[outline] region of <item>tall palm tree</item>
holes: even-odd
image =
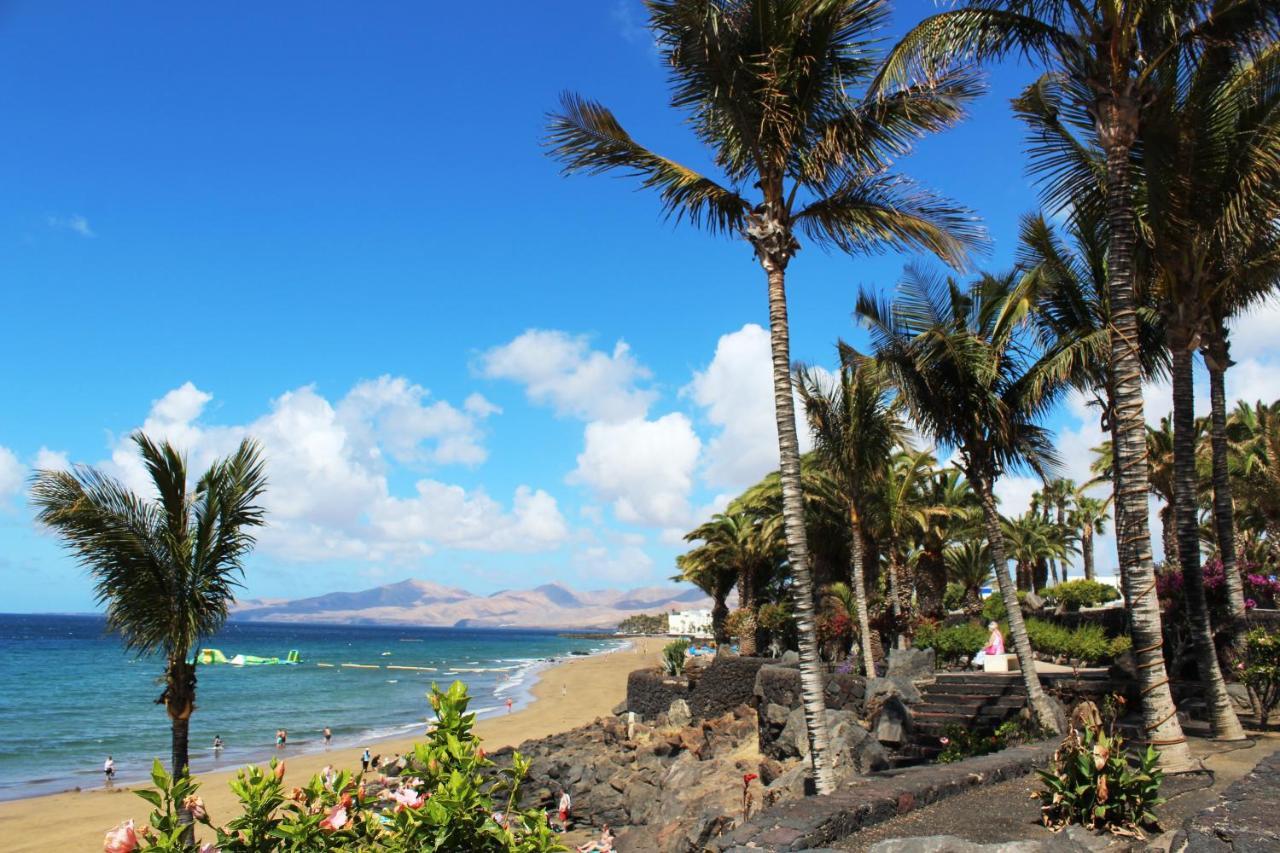
[[[977,84],[968,71],[932,76],[927,84],[905,86],[883,97],[857,100],[850,94],[871,77],[877,37],[888,16],[888,0],[649,0],[650,26],[669,67],[673,107],[684,113],[725,179],[720,181],[651,151],[630,136],[607,107],[575,95],[564,96],[561,111],[550,116],[548,146],[567,172],[623,172],[659,194],[664,212],[717,233],[740,234],[750,244],[767,280],[775,403],[789,567],[793,575],[801,661],[803,701],[818,792],[834,790],[814,618],[814,587],[805,533],[800,464],[791,381],[785,275],[803,234],[818,244],[853,253],[896,247],[918,248],[957,264],[980,235],[968,215],[887,171],[889,163],[919,137],[956,122]]]
[[[743,630],[739,638],[741,655],[750,656],[756,655],[756,614],[759,584],[778,560],[782,545],[781,520],[775,515],[760,516],[731,503],[725,512],[715,514],[710,520],[685,536],[687,541],[704,541],[707,560],[729,568],[736,578],[740,609],[745,615]]]
[[[845,361],[835,382],[827,383],[818,372],[802,367],[797,370],[796,385],[814,441],[815,453],[843,497],[849,525],[851,589],[854,607],[851,612],[858,626],[864,667],[868,678],[875,677],[864,565],[864,518],[872,501],[885,482],[894,449],[906,441],[906,429],[880,370],[874,362],[864,360],[860,362]]]
[[[1134,259],[1139,238],[1135,207],[1134,153],[1142,129],[1143,106],[1153,95],[1159,73],[1182,52],[1206,43],[1256,40],[1280,18],[1280,4],[1249,0],[1190,3],[1179,0],[973,0],[926,18],[904,36],[885,62],[877,83],[929,78],[960,61],[993,60],[1019,53],[1039,61],[1070,96],[1078,115],[1088,116],[1101,151],[1102,212],[1108,231],[1107,284],[1111,317],[1110,343],[1117,488],[1118,548],[1130,598],[1131,627],[1144,683],[1144,719],[1150,741],[1163,747],[1162,762],[1168,768],[1190,767],[1190,754],[1174,712],[1161,652],[1161,630],[1147,522],[1141,356],[1134,344],[1139,340]],[[1079,203],[1073,174],[1062,175],[1059,161],[1038,164],[1049,177],[1049,197],[1059,209]]]
[[[132,436],[157,494],[154,500],[141,497],[107,474],[86,466],[67,471],[37,471],[30,491],[39,522],[52,530],[94,578],[97,603],[105,607],[108,630],[120,636],[125,648],[141,655],[160,654],[164,656],[164,690],[157,702],[163,704],[171,722],[171,772],[176,776],[186,775],[189,763],[188,724],[196,706],[196,655],[202,642],[221,629],[243,570],[243,563],[256,541],[251,529],[264,523],[264,513],[258,501],[267,485],[259,446],[246,438],[232,455],[215,462],[194,484],[189,482],[186,459],[168,442],[157,444],[141,432]]]
[[[1068,514],[1073,506],[1077,491],[1075,481],[1064,478],[1055,478],[1045,485],[1043,492],[1046,502],[1046,509],[1052,509],[1054,513],[1054,522],[1064,545],[1069,545],[1069,531],[1067,525]],[[1067,563],[1060,557],[1048,559],[1055,583],[1067,580]],[[1061,565],[1061,578],[1057,569]]]
[[[1007,555],[993,485],[1007,471],[1026,466],[1044,473],[1056,460],[1049,433],[1035,422],[1051,406],[1062,386],[1053,356],[1039,351],[1026,330],[1027,299],[1012,275],[983,275],[965,290],[952,279],[931,278],[917,269],[909,269],[893,303],[884,303],[865,291],[860,294],[856,312],[870,331],[876,358],[882,362],[920,431],[940,446],[956,448],[964,472],[982,507],[985,530],[1029,702],[1041,724],[1056,731],[1062,726],[1040,682],[1015,588],[1008,572]]]
[[[1245,619],[1243,584],[1235,564],[1225,432],[1225,372],[1229,363],[1228,320],[1275,292],[1280,277],[1280,93],[1275,81],[1280,71],[1280,43],[1271,43],[1259,53],[1240,54],[1228,45],[1214,45],[1192,63],[1170,64],[1144,121],[1142,168],[1147,188],[1146,232],[1153,249],[1174,364],[1175,451],[1181,479],[1194,483],[1192,352],[1198,349],[1206,358],[1211,387],[1211,435],[1215,522],[1225,573],[1231,632],[1239,631]],[[1189,489],[1179,496],[1179,539],[1189,542],[1197,520],[1193,496]],[[1196,548],[1183,555],[1184,573],[1198,576]]]
[[[1108,507],[1111,498],[1103,499],[1096,498],[1081,494],[1076,497],[1071,516],[1071,524],[1079,531],[1080,549],[1085,580],[1093,580],[1095,576],[1094,551],[1094,534],[1105,534],[1107,521],[1109,517]]]

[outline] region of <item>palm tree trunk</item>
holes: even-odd
[[[1131,99],[1099,98],[1097,120],[1099,135],[1106,154],[1106,197],[1109,232],[1107,275],[1112,318],[1110,340],[1113,387],[1112,408],[1117,486],[1115,499],[1121,570],[1128,595],[1132,638],[1140,688],[1145,735],[1161,752],[1160,765],[1169,772],[1191,768],[1191,755],[1174,707],[1162,649],[1162,626],[1155,585],[1147,511],[1149,485],[1142,378],[1134,284],[1134,249],[1137,237],[1131,193],[1130,152],[1138,126],[1138,104]]]
[[[1219,664],[1206,601],[1201,560],[1196,498],[1194,384],[1192,369],[1192,351],[1186,344],[1186,337],[1170,330],[1172,365],[1174,448],[1174,500],[1184,592],[1200,679],[1205,688],[1212,726],[1216,737],[1226,740],[1242,740],[1245,736],[1233,707]]]
[[[1213,511],[1216,536],[1224,572],[1230,622],[1225,627],[1234,643],[1242,636],[1247,614],[1245,604],[1242,578],[1237,567],[1232,489],[1228,470],[1228,445],[1226,431],[1225,372],[1230,363],[1226,339],[1212,339],[1203,352],[1210,380]]]
[[[728,609],[725,599],[727,595],[719,595],[715,598],[712,610],[712,622],[713,636],[717,645],[717,654],[722,654],[729,649],[730,643],[728,635],[725,629],[725,623],[728,613]]]
[[[1006,608],[1009,631],[1022,674],[1029,705],[1041,725],[1052,732],[1060,732],[1061,728],[1039,680],[1032,649],[1014,584],[1009,574],[1000,519],[994,496],[986,478],[969,471],[968,476],[982,507],[989,547],[994,563],[996,581]]]
[[[851,565],[852,583],[861,649],[866,677],[871,678],[876,676],[867,602],[867,593],[865,583],[863,537],[859,516],[855,507],[851,503],[850,507],[851,537]]]
[[[754,585],[753,569],[749,567],[742,570],[739,576],[739,608],[745,614],[739,638],[739,655],[750,657],[757,655],[757,637],[756,600]]]
[[[175,780],[189,774],[189,720],[194,708],[194,698],[196,678],[194,665],[186,663],[185,650],[181,655],[169,660],[167,667],[166,690],[163,698],[171,723],[171,775]],[[184,840],[189,846],[194,846],[194,823],[190,810],[179,804],[178,809],[179,822],[186,827],[183,834]]]
[[[1065,556],[1061,561],[1057,560],[1052,561],[1054,568],[1054,583],[1066,582],[1067,578],[1067,563]],[[1057,527],[1063,537],[1064,544],[1067,540],[1066,529],[1065,504],[1059,502],[1056,509],[1056,521]],[[1060,575],[1058,570],[1060,567]]]
[[[888,586],[893,626],[893,645],[897,648],[904,648],[904,635],[902,615],[901,586],[896,554],[896,546],[890,544],[887,568],[888,578]]]
[[[1094,532],[1092,523],[1085,523],[1082,529],[1081,536],[1081,552],[1084,575],[1086,580],[1094,580],[1094,563],[1093,538]]]
[[[1170,567],[1179,565],[1180,559],[1176,517],[1173,502],[1166,502],[1159,512],[1162,528],[1162,547],[1165,565]]]
[[[918,565],[916,586],[919,610],[922,615],[932,618],[940,618],[945,615],[944,598],[946,587],[946,566],[941,553],[926,549],[921,553]]]
[[[783,263],[765,254],[761,258],[768,280],[771,349],[776,417],[780,457],[780,476],[783,505],[783,517],[789,564],[793,581],[794,610],[797,624],[802,698],[816,788],[819,794],[833,793],[835,785],[824,696],[824,680],[820,662],[815,620],[814,586],[810,567],[805,523],[799,447],[796,428],[789,348],[789,333]]]

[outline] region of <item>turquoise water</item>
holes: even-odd
[[[430,711],[424,695],[433,680],[444,686],[458,678],[469,685],[473,709],[482,715],[504,712],[507,698],[522,706],[539,667],[575,652],[604,651],[618,644],[603,640],[568,639],[546,631],[230,623],[209,645],[229,656],[239,653],[282,657],[297,648],[304,663],[297,666],[200,666],[196,710],[190,726],[191,764],[196,773],[271,756],[323,749],[322,728],[332,728],[334,749],[358,753],[367,745],[376,753],[375,740],[420,731]],[[101,766],[108,753],[117,761],[117,783],[144,778],[154,756],[169,762],[168,718],[155,700],[160,694],[161,660],[129,656],[96,616],[0,615],[0,800],[102,784]],[[275,730],[288,729],[288,744],[282,752],[274,748]],[[387,665],[431,667],[436,671],[386,669]],[[224,749],[216,756],[211,745],[216,734],[224,740]],[[343,663],[375,665],[377,669],[342,668]]]

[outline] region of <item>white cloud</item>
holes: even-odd
[[[285,393],[272,402],[268,413],[244,425],[207,425],[201,419],[213,396],[188,383],[156,400],[141,428],[154,439],[171,441],[188,455],[190,469],[198,472],[249,436],[263,445],[269,484],[264,500],[269,522],[260,535],[260,548],[282,559],[300,561],[347,559],[378,561],[419,557],[442,547],[486,551],[533,551],[556,547],[569,534],[552,495],[518,486],[509,510],[480,490],[471,492],[433,479],[420,479],[411,498],[392,495],[388,480],[393,461],[477,463],[485,457],[476,422],[495,409],[476,394],[460,409],[442,401],[426,403],[427,391],[402,378],[384,377],[359,383],[335,405],[309,385]],[[106,466],[136,490],[150,493],[148,478],[131,441],[121,439]]]
[[[654,566],[654,561],[645,550],[645,541],[642,536],[638,541],[621,540],[613,547],[603,544],[589,544],[578,549],[573,556],[574,565],[580,575],[595,583],[603,581],[634,586],[650,581]]]
[[[757,324],[747,324],[737,331],[724,335],[719,339],[713,359],[704,371],[696,372],[692,380],[681,392],[705,410],[706,419],[719,430],[708,444],[703,469],[704,479],[714,487],[738,490],[754,483],[779,465],[769,332]],[[811,439],[801,411],[797,405],[797,427],[802,453],[811,448]]]
[[[585,431],[585,447],[577,459],[577,467],[569,476],[569,482],[587,486],[598,499],[610,502],[615,516],[622,522],[664,527],[684,525],[691,521],[690,496],[701,443],[687,417],[677,412],[652,421],[637,418],[615,423],[601,421],[588,424]]]
[[[1032,494],[1041,489],[1043,485],[1039,478],[1013,475],[1007,475],[1000,478],[995,485],[993,491],[999,502],[999,510],[1002,515],[1013,517],[1023,514],[1029,507]]]
[[[72,467],[66,452],[54,451],[42,446],[37,453],[31,466],[36,470],[55,471],[68,470]]]
[[[487,458],[478,422],[499,409],[479,394],[471,394],[461,410],[444,401],[425,404],[429,391],[402,378],[385,376],[360,382],[342,400],[337,409],[338,419],[361,442],[380,445],[398,462],[413,462],[478,464]],[[430,447],[423,445],[428,441],[435,442]]]
[[[0,501],[7,501],[17,495],[22,489],[26,472],[25,468],[14,453],[6,447],[0,445]]]
[[[1259,305],[1253,310],[1240,315],[1230,324],[1230,334],[1231,354],[1234,359],[1240,360],[1277,355],[1277,329],[1280,329],[1280,298],[1271,298]]]
[[[64,217],[50,216],[46,220],[50,227],[59,230],[66,230],[86,238],[96,237],[96,233],[91,228],[86,218],[77,214]]]
[[[633,357],[626,343],[619,340],[611,353],[591,349],[587,336],[572,336],[562,331],[533,329],[525,332],[507,344],[488,350],[479,357],[479,369],[485,377],[513,380],[525,385],[528,398],[534,403],[552,406],[557,414],[592,421],[623,421],[644,416],[657,396],[654,390],[638,388],[637,383],[650,379],[651,373]]]

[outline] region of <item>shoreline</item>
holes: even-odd
[[[529,687],[529,700],[521,709],[477,719],[475,730],[490,751],[566,731],[608,715],[625,696],[627,676],[633,670],[658,663],[661,645],[658,641],[633,638],[618,649],[564,659],[540,669]],[[144,825],[149,806],[132,792],[150,785],[119,782],[111,788],[95,787],[0,801],[0,832],[6,851],[69,850],[99,850],[106,831],[128,817]],[[360,751],[376,742],[371,739],[355,745],[337,745],[312,751],[284,752],[287,778],[298,785],[331,764],[337,769],[358,770]],[[243,762],[236,766],[194,774],[201,785],[200,793],[216,822],[226,822],[237,804],[227,785],[236,770],[255,762]],[[422,738],[418,736],[394,736],[378,741],[384,755],[403,754]]]

